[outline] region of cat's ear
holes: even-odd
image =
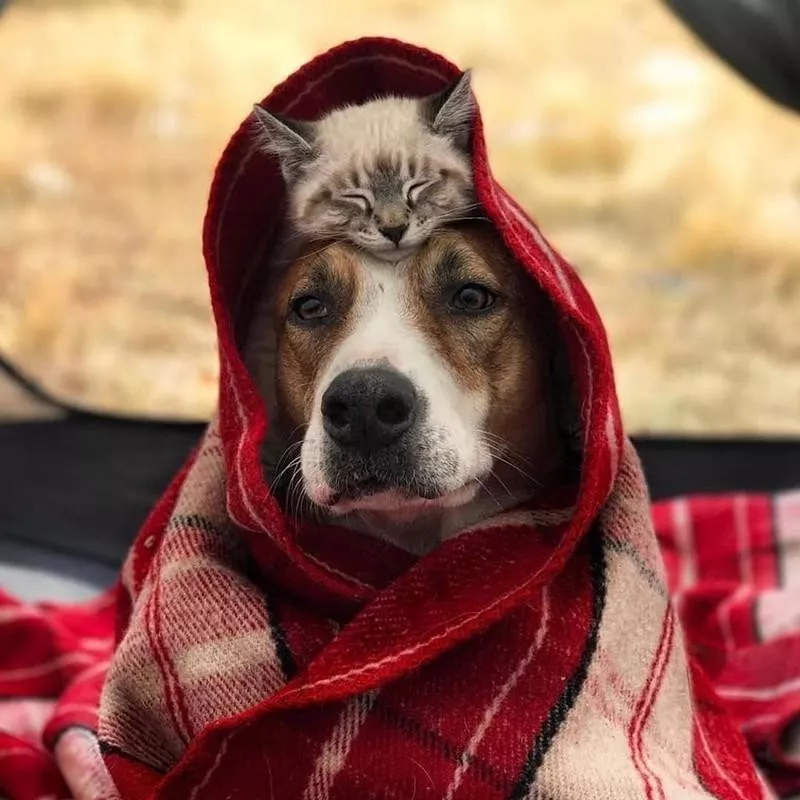
[[[264,150],[276,156],[279,162],[281,170],[287,183],[291,183],[298,175],[302,167],[316,158],[317,152],[313,143],[314,123],[289,119],[269,111],[256,103],[252,109],[260,130],[260,143]]]
[[[425,115],[433,131],[452,140],[455,145],[463,150],[467,150],[468,146],[475,106],[471,85],[471,70],[465,70],[457,81],[443,90],[423,100]]]

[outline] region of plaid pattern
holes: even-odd
[[[46,695],[60,698],[37,746],[10,732],[0,742],[0,790],[13,800],[66,796],[65,782],[76,799],[207,800],[261,797],[312,800],[368,798],[719,798],[725,800],[771,797],[729,713],[684,645],[684,631],[673,610],[638,460],[621,431],[607,342],[596,310],[577,277],[491,176],[479,118],[472,146],[477,194],[504,241],[556,305],[583,416],[581,484],[532,508],[517,509],[445,543],[418,561],[382,542],[333,527],[322,528],[286,519],[262,482],[259,448],[267,427],[263,408],[238,354],[237,330],[248,315],[246,286],[269,252],[282,210],[282,185],[275,164],[255,151],[245,122],[222,155],[211,192],[203,239],[222,360],[219,411],[195,452],[150,516],[128,556],[116,592],[96,608],[31,610],[5,603],[12,626],[0,635],[24,634],[18,655],[0,659],[0,689],[7,695]],[[304,118],[387,91],[427,95],[458,75],[457,68],[432,53],[389,40],[367,39],[343,45],[312,61],[273,92],[264,103],[273,110]],[[694,652],[691,588],[699,568],[683,527],[678,555],[668,558],[670,576],[679,575],[679,605]],[[774,604],[765,615],[765,629],[775,632],[787,623]],[[718,681],[724,660],[712,658],[705,668]],[[116,630],[110,666],[105,635]],[[762,562],[754,558],[751,574],[761,574]],[[105,642],[89,653],[86,640]]]
[[[82,606],[24,605],[0,591],[0,779],[0,796],[12,800],[40,800],[71,797],[114,800],[116,794],[107,772],[102,765],[96,736],[91,733],[97,726],[97,699],[113,648],[114,595],[110,593]]]
[[[496,558],[529,543],[533,563],[547,563],[568,531],[569,523],[551,521],[570,514],[517,511],[458,541],[459,554],[393,567],[401,573],[378,591],[343,628],[325,615],[317,616],[271,584],[257,590],[247,577],[251,572],[214,514],[186,516],[184,502],[196,502],[195,474],[210,475],[218,435],[213,425],[180,491],[151,566],[140,584],[130,583],[134,612],[107,677],[101,708],[100,734],[112,773],[129,790],[166,772],[158,797],[250,797],[261,781],[270,780],[276,798],[422,797],[481,798],[552,797],[761,797],[761,792],[743,743],[717,708],[692,707],[693,690],[680,631],[672,612],[636,455],[625,446],[613,495],[563,568],[490,625],[452,646],[445,639],[464,620],[449,614],[438,630],[437,658],[420,657],[418,632],[438,610],[409,603],[409,594],[429,599],[433,586],[457,590],[459,563],[470,561],[470,551],[490,533],[496,556],[480,553],[480,579],[496,603],[503,567]],[[463,587],[481,591],[470,568]],[[384,546],[378,543],[363,563],[374,563]],[[414,658],[413,669],[397,670],[398,662]],[[231,795],[231,776],[243,781]]]
[[[765,775],[782,796],[800,796],[800,491],[773,496],[693,497],[655,505],[654,512],[656,531],[667,568],[668,582],[690,643],[690,653],[705,670],[739,726]]]

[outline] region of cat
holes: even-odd
[[[263,150],[277,157],[288,191],[290,225],[296,235],[316,240],[345,238],[383,260],[397,261],[410,255],[442,224],[475,215],[475,205],[469,145],[474,109],[470,71],[466,71],[450,87],[424,98],[389,96],[338,108],[315,121],[301,121],[279,116],[256,104],[253,111],[260,128],[258,140]]]

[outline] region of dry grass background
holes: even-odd
[[[0,22],[0,347],[59,394],[105,408],[143,413],[195,416],[209,413],[215,396],[215,352],[199,248],[200,226],[212,167],[233,129],[271,87],[318,51],[363,33],[391,35],[434,48],[463,65],[472,65],[497,173],[584,275],[608,323],[627,425],[638,430],[798,432],[800,422],[800,122],[769,105],[702,50],[655,0],[305,0],[293,4],[271,0],[101,0],[15,0]]]

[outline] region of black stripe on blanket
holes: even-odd
[[[545,720],[527,757],[518,780],[507,800],[524,800],[529,794],[538,770],[541,765],[561,726],[572,708],[584,685],[598,642],[600,625],[605,606],[607,590],[606,581],[606,559],[602,532],[597,525],[589,535],[590,561],[594,590],[592,617],[585,647],[580,661],[558,701],[554,704]]]
[[[221,537],[225,536],[225,532],[204,516],[196,514],[188,515],[175,515],[170,518],[167,527],[169,529],[194,528],[208,534]]]
[[[285,633],[281,624],[280,617],[276,605],[272,600],[268,592],[265,596],[265,602],[267,617],[271,635],[275,643],[276,651],[280,665],[284,678],[288,681],[297,673],[297,666],[287,640]]]
[[[394,728],[410,738],[419,742],[428,749],[451,762],[455,766],[459,765],[462,755],[462,748],[455,745],[436,732],[407,716],[400,711],[384,702],[379,696],[375,703],[374,710],[382,719]],[[494,789],[496,793],[505,792],[510,788],[511,782],[491,765],[487,762],[477,757],[473,757],[470,761],[471,772],[488,786]]]
[[[121,757],[130,762],[136,764],[141,765],[161,775],[166,775],[169,770],[155,766],[143,760],[133,756],[119,747],[111,744],[99,738],[98,743],[101,755],[105,756],[108,755]]]
[[[261,586],[265,613],[271,636],[274,643],[280,667],[284,678],[288,681],[295,676],[298,671],[298,667],[288,641],[277,605],[269,593]],[[248,554],[241,568],[245,577],[256,586],[260,586],[260,579],[258,566],[254,558]]]

